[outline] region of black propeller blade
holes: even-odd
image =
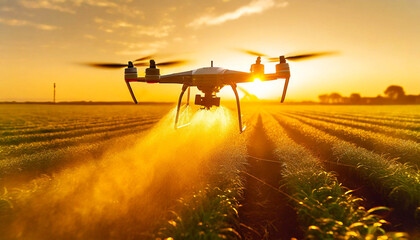
[[[158,63],[155,64],[158,66],[178,66],[186,64],[189,61],[185,60],[175,60],[173,61],[169,61]]]
[[[142,57],[135,60],[135,62],[140,61],[148,60],[153,58],[154,57],[150,55],[148,56]]]
[[[128,63],[90,63],[85,64],[92,67],[100,68],[111,69],[116,69],[123,68],[128,66]],[[151,59],[152,57],[150,54],[149,56],[145,56],[137,59],[132,62],[134,62],[145,61],[143,60]],[[148,63],[135,63],[134,66],[138,67],[147,66],[148,66]]]
[[[328,55],[333,55],[338,53],[336,52],[317,52],[313,53],[309,53],[296,55],[288,56],[287,56],[284,58],[290,61],[298,61],[307,60],[313,58],[320,57]],[[277,58],[268,58],[269,62],[278,62],[279,60],[278,56]]]
[[[244,53],[255,56],[259,57],[257,56],[264,57],[268,55],[262,53],[250,50],[244,49],[236,49]]]
[[[127,64],[113,63],[87,63],[88,66],[99,68],[110,69],[119,69],[123,68],[128,67],[128,62]],[[134,66],[139,67],[149,66],[149,64],[147,63],[135,63]]]
[[[110,63],[88,63],[87,65],[94,67],[100,68],[117,69],[121,68],[126,67],[129,65],[127,64]]]
[[[128,66],[128,63],[124,64],[120,63],[86,63],[83,65],[87,65],[92,67],[108,69],[117,69],[124,68]],[[168,61],[155,64],[158,66],[170,67],[174,66],[178,66],[186,64],[189,61],[185,60],[175,60],[171,61]],[[135,67],[145,67],[149,66],[149,62],[144,61],[150,59],[154,56],[149,55],[151,56],[147,56],[139,58],[133,61]]]
[[[339,53],[334,51],[331,51],[327,52],[317,52],[301,54],[288,56],[285,56],[285,60],[286,59],[290,61],[298,61],[307,60],[313,58],[320,57],[328,55],[338,54]],[[266,54],[250,50],[244,49],[236,49],[239,50],[241,52],[251,55],[255,56],[266,57],[269,61],[270,62],[277,62],[279,61],[279,57],[269,57]]]

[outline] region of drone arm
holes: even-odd
[[[262,78],[261,81],[268,81],[277,80],[281,78],[278,74],[274,73],[270,73],[272,74],[264,74],[263,80]]]
[[[285,82],[283,92],[281,99],[282,104],[284,102],[289,82],[290,77],[290,73],[289,69],[281,70],[281,69],[275,73],[264,74],[260,76],[257,76],[251,73],[239,72],[225,74],[224,78],[227,83],[225,84],[230,85],[231,85],[235,93],[236,87],[231,84],[242,83],[251,82],[255,81],[256,77],[262,81],[271,81],[281,79],[285,79]]]
[[[234,73],[226,74],[225,73],[224,78],[227,83],[225,84],[236,83],[241,83],[254,82],[256,78],[262,81],[269,81],[276,80],[282,78],[286,78],[285,76],[281,76],[276,73],[267,74],[259,75],[255,75],[251,73],[240,72],[238,73]]]
[[[161,75],[158,82],[161,83],[168,83],[183,84],[192,85],[192,71],[185,71],[187,72],[182,72],[173,74]]]
[[[231,85],[231,83],[235,83],[233,84],[240,83],[254,82],[254,77],[251,73],[241,72],[235,72],[233,73],[225,73],[223,76],[223,80],[224,80],[226,85]]]

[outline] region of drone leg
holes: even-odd
[[[285,81],[283,92],[281,100],[281,104],[282,103],[284,102],[287,90],[290,77],[289,79],[288,77]]]
[[[187,101],[186,105],[189,106],[190,98],[190,87],[188,87],[187,97]]]
[[[188,87],[188,85],[183,85],[181,93],[179,97],[179,99],[178,103],[176,116],[175,121],[175,128],[176,130],[178,126],[177,125],[178,123],[179,113],[181,105],[182,98],[184,94]]]
[[[240,102],[237,90],[236,88],[237,88],[236,84],[231,84],[231,86],[236,98],[238,114],[239,128],[241,134],[245,129],[242,126],[242,119],[241,115]]]
[[[133,91],[131,87],[129,82],[127,80],[126,82],[127,86],[134,102],[136,105],[138,103],[135,96]]]

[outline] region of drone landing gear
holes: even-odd
[[[181,94],[180,94],[178,102],[176,115],[175,122],[175,126],[174,124],[175,129],[176,129],[189,125],[190,123],[185,124],[181,126],[178,126],[179,114],[181,106],[182,99],[185,92],[188,88],[187,104],[185,105],[189,106],[190,90],[190,86],[184,84],[182,88]],[[231,84],[232,89],[235,95],[237,106],[238,115],[239,129],[241,134],[245,129],[245,126],[243,126],[242,117],[241,113],[239,96],[237,90],[237,85],[235,84]],[[207,109],[208,109],[212,106],[209,107],[205,105],[202,105]],[[200,97],[200,102],[204,101]],[[220,101],[219,97],[217,101]],[[196,100],[196,105],[197,103],[197,98]],[[199,104],[197,105],[201,105],[203,104]],[[214,97],[210,98],[213,99],[213,98]],[[219,105],[218,103],[217,106]]]
[[[231,84],[232,89],[235,95],[236,99],[238,113],[239,129],[241,134],[245,129],[247,127],[243,126],[241,113],[240,104],[239,96],[237,90],[237,85],[235,84]]]
[[[182,88],[181,94],[180,94],[177,107],[177,111],[175,121],[175,129],[176,129],[187,126],[191,123],[188,123],[181,126],[178,126],[179,113],[181,105],[182,98],[186,90],[188,89],[187,102],[187,104],[185,105],[189,106],[190,91],[190,87],[189,86],[184,84]]]

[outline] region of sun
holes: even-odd
[[[280,81],[261,81],[261,79],[257,78],[255,78],[253,82],[245,84],[243,86],[249,93],[254,95],[259,99],[275,99],[279,98],[280,90],[282,89],[278,82]]]

